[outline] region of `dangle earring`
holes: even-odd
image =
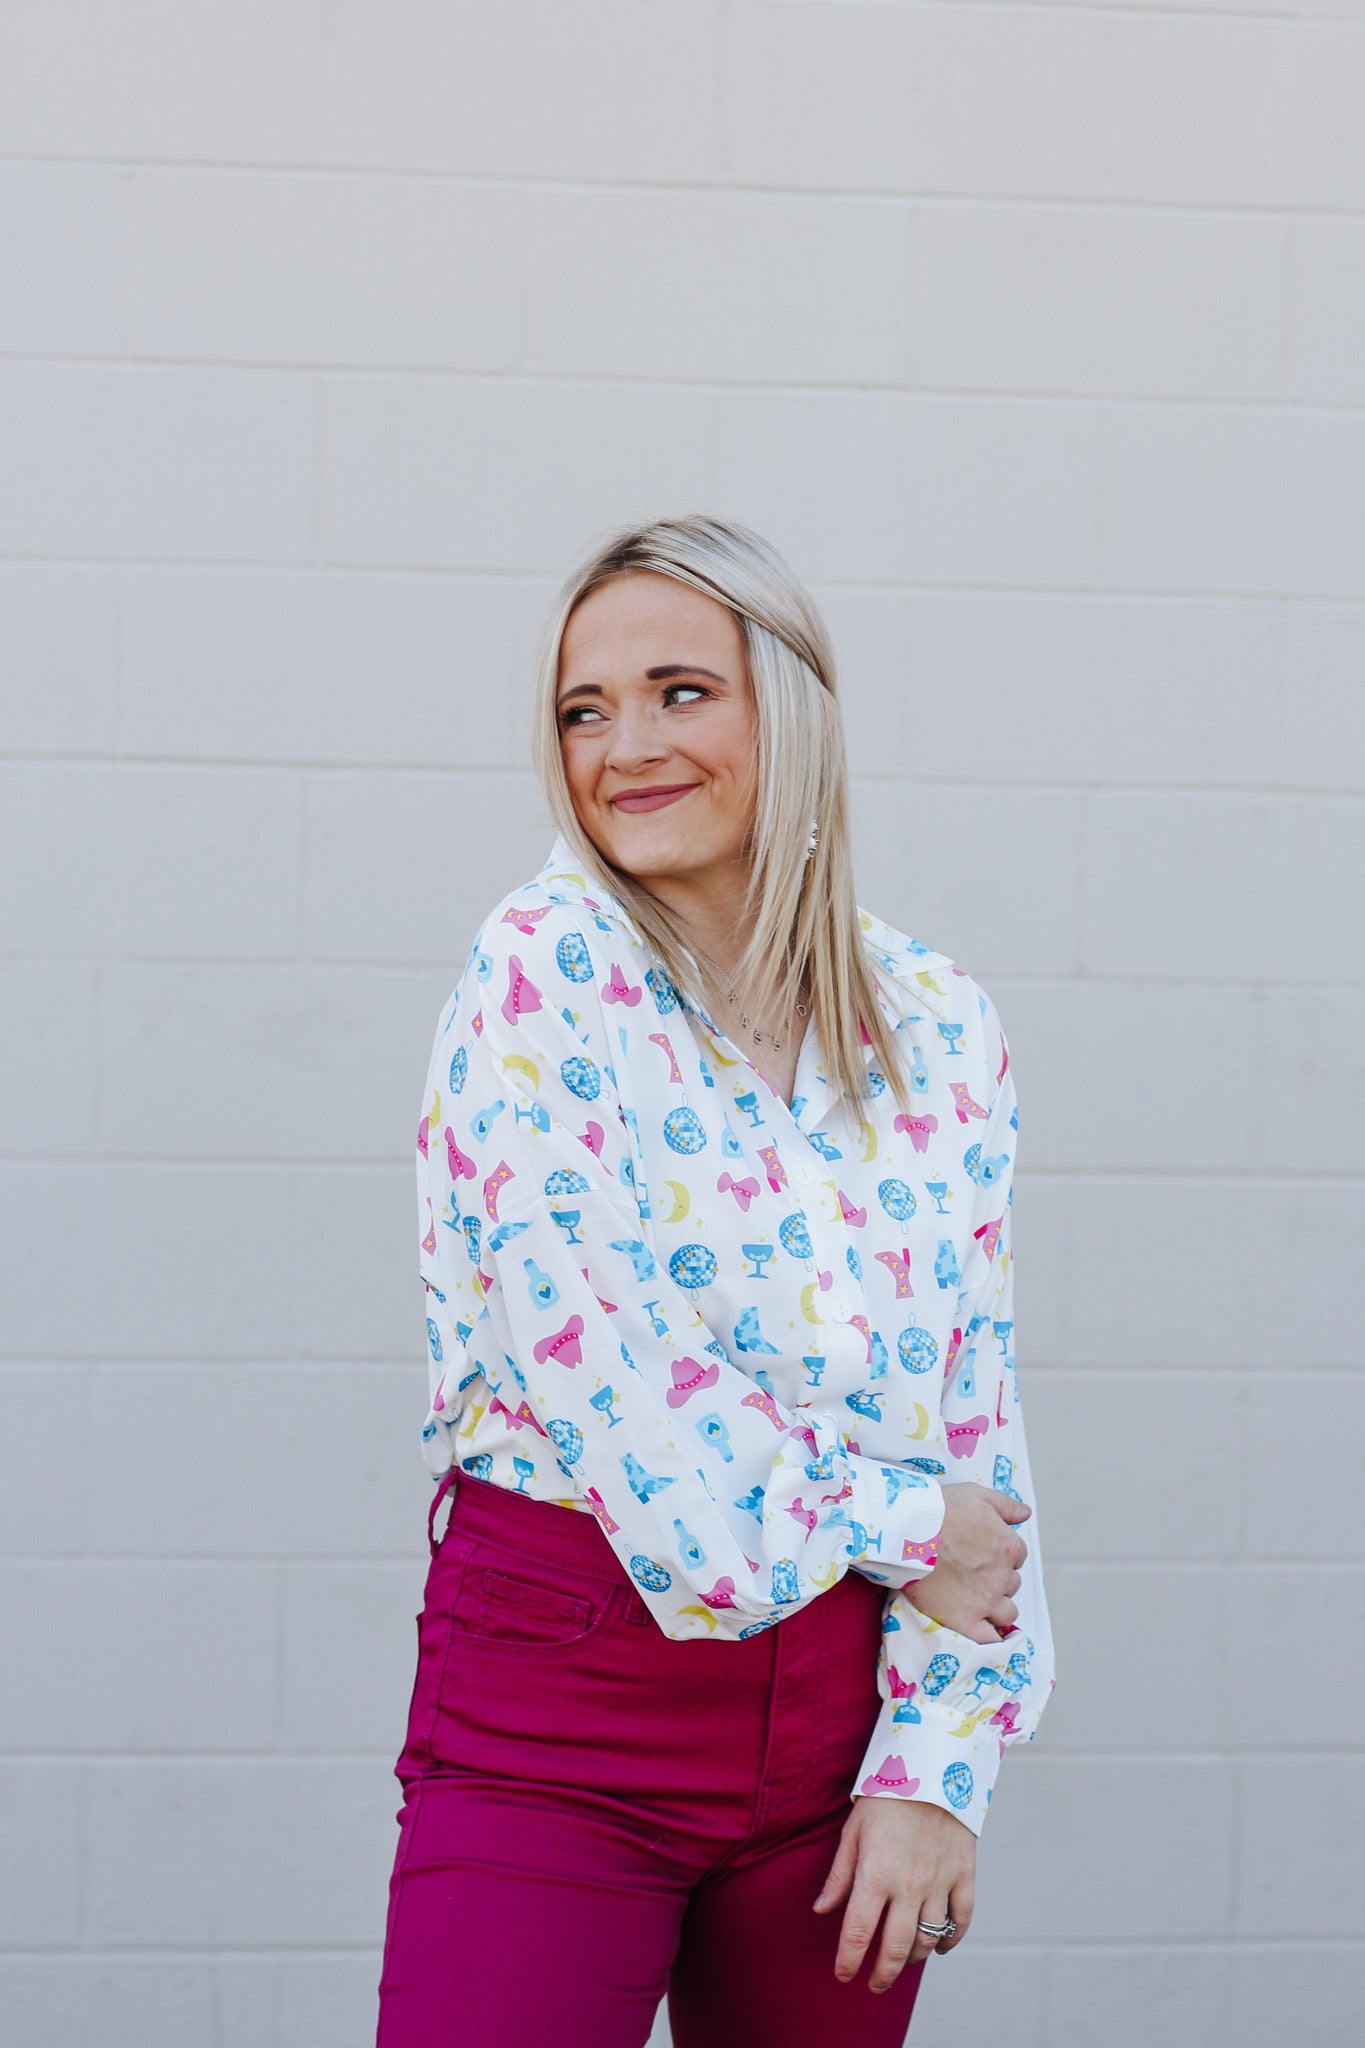
[[[812,820],[805,858],[808,862],[813,856],[817,848],[819,832],[819,826],[818,819]]]

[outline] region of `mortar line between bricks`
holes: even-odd
[[[144,1750],[120,1749],[24,1749],[16,1747],[0,1750],[0,1757],[9,1762],[36,1765],[82,1764],[98,1768],[107,1766],[138,1771],[181,1766],[198,1771],[206,1767],[237,1772],[265,1767],[295,1770],[302,1764],[324,1769],[338,1763],[381,1764],[391,1769],[395,1753],[389,1748],[357,1749],[330,1747],[325,1750],[262,1748],[187,1750],[164,1746]]]
[[[212,1569],[260,1573],[275,1566],[322,1571],[363,1567],[405,1572],[422,1565],[421,1551],[299,1552],[284,1550],[186,1552],[184,1548],[158,1552],[127,1552],[106,1546],[97,1559],[81,1552],[57,1553],[0,1550],[0,1569],[111,1571],[124,1568],[196,1571]],[[1248,1552],[1209,1553],[1195,1564],[1176,1554],[1070,1552],[1049,1539],[1047,1571],[1067,1574],[1124,1571],[1165,1572],[1188,1570],[1193,1573],[1220,1566],[1247,1573],[1278,1569],[1309,1578],[1345,1572],[1359,1573],[1365,1555],[1311,1553],[1303,1556]],[[417,1496],[413,1507],[425,1504],[425,1496]],[[1365,1746],[1342,1754],[1365,1754]],[[1329,1753],[1314,1747],[1312,1755]]]
[[[114,769],[141,768],[191,771],[236,770],[280,777],[329,774],[362,777],[391,775],[440,776],[482,781],[501,777],[529,779],[531,770],[519,760],[456,764],[395,758],[390,760],[233,755],[228,753],[60,752],[0,748],[0,761],[15,765],[94,766]],[[1145,795],[1160,799],[1180,797],[1233,801],[1249,798],[1290,802],[1353,801],[1365,805],[1365,787],[1246,782],[1227,783],[1059,780],[923,774],[910,775],[857,769],[849,771],[853,786],[900,789],[915,793],[962,790],[1005,795],[1029,794],[1090,797]]]
[[[866,591],[935,598],[950,596],[1064,597],[1090,601],[1144,603],[1153,598],[1174,602],[1268,608],[1279,604],[1358,609],[1365,605],[1365,591],[1315,592],[1279,590],[1260,585],[1231,590],[1166,585],[1046,582],[958,582],[949,577],[919,583],[911,579],[828,577],[810,574],[805,579],[814,591]],[[84,550],[66,554],[12,548],[0,551],[0,562],[61,568],[114,567],[147,572],[194,570],[311,575],[459,576],[482,581],[508,580],[554,585],[556,570],[548,568],[354,559],[338,557],[292,557],[123,555]]]
[[[61,968],[69,964],[103,964],[115,969],[130,965],[193,971],[203,968],[266,973],[303,972],[326,974],[349,971],[414,976],[446,968],[444,956],[410,960],[357,955],[262,956],[206,954],[154,954],[129,952],[58,953],[12,949],[0,954],[7,961]],[[1197,976],[1145,974],[1139,971],[1112,973],[1101,970],[1076,971],[1059,966],[1055,971],[1028,972],[1003,967],[991,974],[992,982],[1018,989],[1088,988],[1132,992],[1188,994],[1255,994],[1267,989],[1287,994],[1292,986],[1258,975],[1213,979]],[[1334,981],[1320,979],[1315,986],[1334,992],[1360,993],[1361,978]],[[1166,1174],[1171,1169],[1164,1167],[1132,1170]],[[51,1151],[40,1156],[62,1157],[85,1156]],[[1090,1166],[1089,1174],[1109,1171]]]
[[[582,194],[645,194],[722,200],[743,197],[950,211],[990,209],[1092,213],[1125,213],[1275,220],[1288,216],[1358,222],[1362,208],[1288,200],[1243,201],[1039,191],[1006,192],[985,188],[931,192],[914,188],[767,182],[720,175],[708,180],[475,171],[436,167],[277,159],[142,157],[112,153],[0,152],[0,165],[181,175],[294,178],[322,182],[400,182],[464,188]],[[1278,21],[1302,27],[1305,23],[1340,24],[1344,17],[1329,14],[1265,13],[1134,4],[1128,8],[1098,0],[1093,7],[1061,6],[1068,13],[1090,12],[1107,22],[1126,14],[1142,19],[1152,15],[1226,23]],[[944,0],[944,4],[999,7],[1002,0]],[[1034,1],[1032,12],[1047,12]]]
[[[1365,1184],[1365,1174],[1359,1169],[1327,1166],[1311,1171],[1291,1171],[1273,1164],[1242,1169],[1191,1167],[1054,1167],[1031,1165],[1027,1170],[1027,1181],[1083,1185],[1131,1182],[1259,1186],[1265,1182],[1312,1190],[1325,1183],[1349,1188]],[[286,1154],[280,1155],[216,1152],[203,1147],[185,1152],[163,1153],[103,1150],[92,1166],[230,1168],[259,1172],[405,1171],[411,1166],[407,1152],[371,1155]],[[56,1167],[87,1156],[79,1152],[15,1153],[0,1151],[0,1165]],[[252,963],[202,963],[246,967]],[[444,963],[413,963],[438,967]]]
[[[1365,1955],[1365,1943],[1351,1936],[1221,1941],[1207,1937],[1135,1936],[1125,1942],[1102,1936],[1077,1936],[1066,1941],[1015,1940],[972,1934],[972,1951],[1022,1957],[1048,1953],[1082,1949],[1099,1954],[1166,1953],[1225,1955],[1344,1953]],[[381,1943],[325,1945],[279,1941],[256,1948],[227,1945],[220,1947],[113,1944],[82,1950],[55,1944],[0,1944],[0,1953],[90,1965],[122,1959],[172,1959],[185,1962],[252,1961],[275,1954],[302,1957],[368,1959],[380,1953]]]
[[[66,1365],[96,1372],[160,1372],[182,1375],[188,1367],[207,1362],[216,1369],[253,1370],[266,1374],[310,1371],[324,1376],[340,1371],[380,1371],[395,1375],[409,1373],[412,1368],[409,1358],[371,1353],[320,1358],[312,1354],[293,1356],[277,1352],[212,1354],[208,1359],[187,1359],[178,1353],[149,1357],[143,1352],[93,1357],[88,1353],[16,1354],[0,1359],[0,1372],[47,1372],[54,1366]],[[1142,1360],[1097,1363],[1088,1359],[1029,1362],[1027,1369],[1031,1380],[1083,1376],[1092,1384],[1098,1372],[1108,1379],[1161,1376],[1184,1380],[1194,1371],[1205,1377],[1282,1383],[1287,1372],[1291,1378],[1330,1377],[1360,1378],[1357,1360],[1286,1367],[1272,1362],[1210,1364],[1204,1359],[1175,1362],[1165,1358],[1153,1363]]]
[[[1245,412],[1281,419],[1287,416],[1365,416],[1365,400],[1295,398],[1271,391],[1260,397],[1224,397],[1215,392],[1142,394],[1119,391],[1056,391],[1008,386],[944,386],[865,379],[728,378],[538,370],[534,373],[515,367],[414,364],[258,356],[221,357],[125,352],[101,354],[0,350],[0,364],[20,368],[70,367],[137,372],[143,370],[364,380],[390,378],[410,385],[418,381],[618,392],[829,399],[851,402],[866,398],[899,399],[920,406],[968,403],[1106,410],[1186,409],[1215,414]]]
[[[84,1764],[143,1770],[182,1765],[199,1769],[206,1765],[233,1770],[306,1765],[324,1768],[338,1762],[393,1765],[391,1748],[328,1747],[324,1750],[262,1746],[258,1749],[236,1748],[186,1749],[163,1745],[146,1750],[112,1747],[107,1750],[76,1745],[63,1749],[10,1745],[0,1750],[0,1759],[31,1764],[61,1764],[78,1760]],[[1326,1746],[1310,1750],[1237,1748],[1212,1750],[1055,1748],[1044,1752],[1047,1761],[1059,1767],[1084,1764],[1198,1767],[1202,1770],[1256,1763],[1333,1764],[1365,1762],[1365,1747]]]
[[[13,1570],[107,1572],[129,1567],[191,1573],[209,1568],[261,1575],[279,1566],[323,1572],[364,1562],[385,1570],[406,1571],[414,1558],[420,1563],[421,1552],[393,1553],[292,1552],[276,1548],[257,1552],[187,1552],[184,1548],[153,1553],[104,1549],[97,1557],[77,1552],[0,1550],[0,1564]],[[1071,1553],[1049,1545],[1048,1570],[1073,1575],[1107,1576],[1115,1570],[1155,1570],[1194,1577],[1214,1571],[1248,1578],[1265,1570],[1265,1562],[1239,1552],[1190,1558],[1184,1554],[1163,1555]],[[1358,1558],[1317,1553],[1298,1558],[1278,1554],[1278,1568],[1309,1577],[1359,1572]]]

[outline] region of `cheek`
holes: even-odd
[[[708,732],[704,747],[697,750],[698,761],[714,779],[722,793],[733,796],[742,792],[756,769],[756,735],[750,721],[741,715],[717,722]]]
[[[587,796],[590,792],[592,778],[588,774],[586,764],[580,752],[571,745],[561,745],[561,757],[570,791],[575,798]]]

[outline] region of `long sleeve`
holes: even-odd
[[[997,1645],[981,1645],[927,1617],[899,1590],[888,1595],[877,1678],[884,1705],[853,1795],[913,1797],[943,1806],[979,1834],[1005,1747],[1032,1737],[1054,1681],[1052,1640],[1042,1578],[1037,1515],[1027,1453],[1013,1346],[1013,1194],[1017,1123],[1015,1087],[1004,1034],[992,1002],[978,989],[985,1052],[998,1085],[982,1140],[964,1148],[964,1169],[974,1186],[972,1252],[964,1265],[956,1341],[946,1363],[942,1406],[953,1480],[975,1480],[1023,1500],[1035,1511],[1019,1528],[1028,1550],[1016,1599],[1018,1623]]]
[[[614,1019],[652,1001],[656,991],[626,977],[615,948],[584,932],[585,918],[558,905],[486,924],[437,1033],[419,1147],[419,1202],[432,1353],[433,1435],[452,1425],[471,1379],[470,1351],[508,1428],[531,1431],[551,1447],[569,1492],[585,1498],[665,1634],[745,1637],[816,1597],[851,1566],[896,1588],[929,1570],[944,1506],[937,1478],[849,1450],[847,1432],[815,1406],[781,1404],[756,1372],[744,1371],[697,1306],[708,1282],[704,1244],[675,1250],[666,1266],[654,1253],[635,1114],[617,1081],[631,1035]],[[675,1111],[678,1150],[691,1144],[688,1110]]]

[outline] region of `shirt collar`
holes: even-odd
[[[873,976],[876,999],[890,1029],[896,1030],[919,1010],[946,1022],[951,1010],[947,976],[953,971],[949,960],[889,925],[886,921],[859,907],[858,914],[863,936],[883,972]],[[637,942],[641,936],[621,898],[605,885],[589,877],[565,834],[559,830],[536,878],[555,899],[569,898],[599,912],[605,907],[622,920]],[[864,1042],[864,1059],[870,1063],[872,1048]],[[887,993],[883,977],[892,981],[894,993]]]
[[[605,907],[624,923],[633,938],[640,942],[642,937],[625,904],[606,884],[587,874],[583,863],[563,832],[559,831],[544,862],[538,872],[536,879],[549,895],[557,900],[572,900],[599,914]]]

